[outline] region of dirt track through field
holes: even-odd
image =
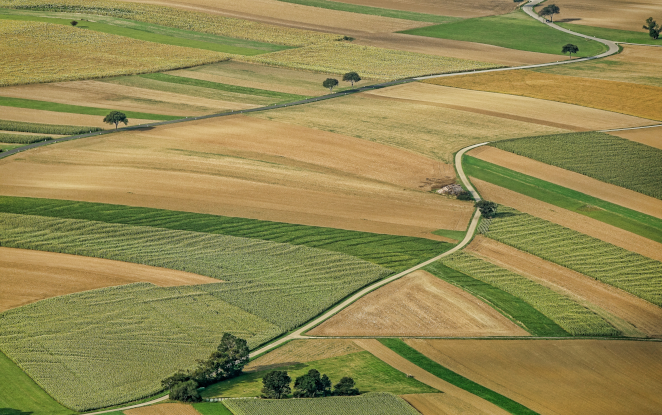
[[[659,15],[662,5],[661,0],[555,0],[555,4],[560,8],[560,14],[554,16],[554,22],[561,22],[565,21],[576,24],[631,31],[643,31],[642,26],[648,17]]]
[[[527,332],[513,323],[487,304],[459,288],[444,281],[425,271],[416,271],[367,295],[308,333],[312,336],[434,336],[446,337],[501,336],[528,336]]]
[[[352,340],[334,339],[309,339],[307,340],[294,340],[277,349],[250,362],[244,369],[245,372],[250,372],[266,370],[274,368],[336,357],[363,351],[363,349],[357,345]]]
[[[662,201],[640,193],[594,179],[584,175],[553,166],[490,146],[483,146],[468,153],[470,156],[546,181],[587,194],[591,196],[647,214],[662,219]]]
[[[609,132],[609,134],[647,145],[655,148],[662,149],[662,126],[660,127],[655,127],[644,129],[633,130],[629,130],[613,132]]]
[[[124,285],[136,282],[148,282],[162,287],[218,283],[219,280],[191,273],[124,262],[65,254],[0,247],[0,312],[47,298],[104,287]]]
[[[647,257],[657,260],[662,262],[662,244],[597,220],[538,200],[472,177],[472,182],[476,185],[481,195],[487,200],[504,205],[577,231]]]
[[[465,250],[501,267],[505,268],[564,294],[594,311],[627,335],[638,337],[643,335],[653,337],[662,337],[662,308],[656,306],[621,290],[599,282],[587,276],[521,251],[483,236],[477,236]]]
[[[453,371],[516,401],[541,414],[591,415],[596,414],[655,414],[662,406],[662,361],[659,357],[662,353],[662,343],[618,340],[438,340],[408,339],[406,343]]]
[[[157,405],[131,409],[123,411],[125,415],[200,415],[200,413],[192,406],[188,404],[178,403],[166,403]]]

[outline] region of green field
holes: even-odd
[[[195,403],[192,405],[200,414],[205,415],[234,415],[223,403],[217,403],[201,402],[199,403]]]
[[[650,37],[648,33],[643,29],[640,31],[629,31],[596,27],[584,25],[565,23],[556,23],[557,25],[575,32],[595,37],[619,42],[645,44],[656,45],[662,45],[662,39],[656,40]],[[642,21],[643,26],[644,21]]]
[[[438,230],[431,232],[436,235],[442,236],[459,241],[460,241],[465,237],[466,233],[465,231],[455,231],[443,229]]]
[[[569,42],[579,47],[579,52],[574,56],[581,57],[594,56],[607,50],[603,44],[565,33],[549,27],[531,18],[523,12],[517,12],[509,14],[468,19],[455,22],[407,30],[401,33],[423,36],[488,44],[513,49],[552,54],[562,55],[562,47]]]
[[[279,1],[321,8],[348,12],[386,17],[416,21],[436,23],[446,23],[461,20],[463,18],[436,15],[430,14],[373,7],[326,0],[279,0]]]
[[[304,375],[311,369],[316,369],[323,374],[327,374],[334,385],[343,377],[348,376],[353,378],[356,383],[355,387],[362,393],[373,392],[388,392],[398,394],[431,393],[437,390],[412,378],[407,378],[405,374],[393,368],[366,351],[362,351],[341,356],[304,363],[290,364],[285,364],[277,368],[277,370],[285,370],[294,382],[296,377]],[[247,373],[236,378],[209,386],[202,393],[202,397],[249,397],[260,396],[262,385],[262,377],[273,369]]]
[[[349,415],[416,415],[420,413],[402,399],[392,394],[386,393],[371,393],[366,395],[351,397],[335,397],[281,400],[242,399],[225,401],[225,405],[236,415],[307,415],[311,414],[320,415],[334,415],[338,414]]]
[[[493,219],[486,236],[549,261],[563,266],[622,289],[662,307],[662,263],[550,222],[520,212],[500,205],[497,217]]]
[[[36,135],[22,134],[18,134],[6,133],[0,132],[0,142],[3,143],[28,144],[48,140],[52,138],[51,136]]]
[[[517,324],[521,326],[534,336],[555,337],[569,336],[569,334],[553,321],[524,300],[481,280],[469,276],[445,265],[440,262],[436,262],[423,268],[424,269],[447,282],[459,287],[485,302]]]
[[[0,120],[0,130],[43,134],[66,135],[73,135],[82,134],[90,132],[94,132],[103,130],[102,128],[96,127],[73,126],[35,123],[3,120]]]
[[[532,415],[537,413],[518,403],[508,398],[482,386],[448,369],[425,356],[399,339],[379,339],[380,342],[406,359],[436,376],[454,385],[470,392],[496,405],[512,414],[525,415]]]
[[[536,199],[592,218],[650,239],[662,243],[662,220],[567,188],[551,183],[469,156],[463,156],[463,167],[467,175],[514,191]]]
[[[509,140],[491,144],[497,148],[581,174],[657,198],[662,200],[662,150],[601,132],[584,132],[531,137]]]
[[[71,201],[0,196],[0,212],[42,216],[67,219],[75,219],[186,231],[242,237],[304,246],[348,254],[396,271],[405,270],[450,249],[452,245],[448,243],[413,237],[377,234],[346,230],[211,215],[146,208]]]
[[[21,144],[8,144],[0,143],[0,152],[5,151],[24,146]]]

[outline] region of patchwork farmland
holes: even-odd
[[[658,0],[569,1],[451,0],[188,0],[0,0],[0,52],[0,273],[0,415],[110,415],[409,414],[656,414],[662,406],[659,357],[662,338],[662,152],[660,53]]]

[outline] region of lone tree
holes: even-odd
[[[286,397],[291,391],[290,384],[291,380],[286,371],[271,371],[264,376],[262,380],[263,384],[262,393],[261,397],[267,399],[281,399]]]
[[[296,378],[294,388],[294,398],[308,398],[330,396],[331,394],[331,382],[326,374],[320,376],[320,372],[315,369],[311,369],[307,374]]]
[[[646,23],[643,27],[643,29],[649,30],[649,34],[652,38],[657,40],[659,36],[662,29],[662,27],[658,24],[656,22],[653,18],[654,17],[649,17],[646,21]]]
[[[337,79],[331,78],[327,78],[323,83],[322,85],[326,88],[329,88],[330,92],[332,92],[333,87],[337,86],[339,83]]]
[[[185,382],[178,383],[171,388],[169,396],[170,399],[185,402],[199,402],[203,400],[197,390],[198,384],[193,380],[189,380]]]
[[[474,206],[478,208],[483,216],[486,218],[492,218],[495,216],[497,208],[497,204],[493,202],[482,200],[478,202],[476,202]]]
[[[103,122],[109,124],[115,124],[117,130],[119,122],[125,123],[123,124],[127,125],[128,124],[128,120],[125,114],[121,112],[117,111],[112,111],[104,118]]]
[[[351,82],[352,87],[353,86],[354,82],[358,82],[362,80],[358,73],[354,72],[349,72],[344,74],[342,80],[346,82]]]
[[[558,13],[559,15],[560,11],[559,7],[554,4],[550,4],[550,5],[544,7],[539,13],[539,15],[544,16],[549,16],[551,21],[553,22],[553,15]]]
[[[69,23],[73,26],[76,26],[78,23],[78,21],[74,20],[73,20]]]
[[[359,389],[355,388],[355,384],[354,380],[350,377],[343,377],[338,384],[334,385],[333,395],[338,396],[350,396],[359,395]]]
[[[562,49],[562,53],[569,53],[570,58],[572,57],[570,56],[574,53],[576,54],[579,50],[579,49],[576,45],[570,44],[566,44]]]

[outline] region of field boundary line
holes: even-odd
[[[611,132],[624,131],[642,129],[653,128],[658,127],[662,127],[662,124],[656,124],[652,125],[635,127],[620,128],[614,129],[602,130],[598,130],[598,132],[605,132],[603,133]]]

